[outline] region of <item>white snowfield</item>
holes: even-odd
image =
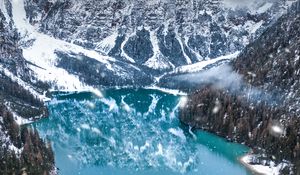
[[[271,1],[253,0],[250,1],[246,0],[223,0],[223,4],[228,8],[233,8],[233,9],[237,8],[241,8],[248,7],[251,14],[261,14],[267,12],[274,4],[275,3]],[[297,0],[290,0],[287,2],[287,6],[289,6],[294,2]]]
[[[177,68],[173,71],[170,73],[193,73],[201,71],[204,68],[209,65],[211,65],[218,62],[219,61],[231,60],[235,58],[239,55],[240,52],[235,52],[235,53],[223,56],[221,56],[217,58],[213,59],[209,59],[205,61],[198,62],[193,64],[182,66],[181,66]]]
[[[152,31],[150,31],[150,40],[152,44],[153,50],[154,53],[152,57],[147,60],[144,64],[146,66],[150,68],[157,69],[163,69],[174,68],[175,66],[166,59],[161,52],[160,52],[158,39],[156,35],[156,30]]]
[[[106,54],[107,56],[109,52],[115,45],[115,42],[118,36],[118,32],[114,32],[113,34],[105,38],[100,42],[97,45],[95,50],[99,51]]]
[[[112,58],[107,56],[102,55],[96,51],[88,50],[74,44],[69,43],[38,32],[36,28],[27,22],[24,6],[24,0],[12,0],[12,7],[13,19],[15,26],[21,34],[23,38],[23,42],[33,40],[33,44],[31,46],[23,48],[23,54],[25,59],[30,62],[34,64],[29,66],[35,73],[40,80],[51,83],[53,86],[53,90],[84,91],[89,91],[97,93],[99,95],[100,92],[96,89],[81,82],[77,76],[70,74],[65,70],[61,68],[56,67],[57,61],[57,57],[54,51],[62,51],[65,53],[72,53],[80,55],[84,55],[94,59],[106,65],[109,70],[113,70],[110,63],[116,60]]]

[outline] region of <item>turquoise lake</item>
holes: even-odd
[[[191,131],[190,128],[180,123],[178,116],[178,111],[182,97],[162,92],[157,90],[141,89],[109,89],[102,92],[104,97],[100,98],[90,93],[53,93],[53,100],[48,103],[50,116],[31,125],[39,131],[42,138],[50,140],[52,143],[55,155],[55,162],[61,175],[72,175],[76,174],[87,175],[148,175],[152,174],[163,175],[179,175],[183,174],[192,175],[250,175],[251,173],[242,165],[238,162],[238,158],[247,152],[248,148],[242,145],[228,142],[221,138],[209,133],[202,131]]]

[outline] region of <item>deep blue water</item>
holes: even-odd
[[[177,114],[180,103],[184,97],[177,96],[161,92],[156,90],[136,89],[110,89],[103,91],[104,97],[100,98],[90,93],[80,93],[76,94],[60,93],[55,93],[52,101],[48,104],[50,113],[49,117],[31,125],[37,128],[43,138],[49,139],[53,144],[56,164],[59,169],[60,174],[65,175],[81,174],[88,175],[124,175],[173,174],[222,175],[226,174],[235,175],[242,175],[251,174],[238,162],[237,158],[249,150],[242,145],[227,142],[221,138],[203,131],[191,132],[187,126],[182,125],[179,121]]]

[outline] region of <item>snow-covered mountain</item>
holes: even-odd
[[[19,48],[23,49],[24,58],[29,63],[28,67],[34,72],[39,80],[51,84],[52,89],[61,90],[66,89],[70,90],[87,89],[102,86],[140,86],[151,85],[166,73],[181,69],[177,67],[193,64],[198,65],[200,61],[208,60],[235,53],[245,47],[248,43],[256,38],[288,8],[292,1],[269,1],[249,3],[249,6],[243,6],[227,1],[210,1],[206,0],[198,1],[110,1],[102,1],[90,0],[86,1],[76,0],[12,0],[3,0],[0,7],[6,22],[15,27],[20,34]]]
[[[217,77],[225,77],[221,74],[227,76],[220,87],[217,79],[209,82],[216,82],[212,85],[206,86],[190,95],[185,109],[181,111],[181,120],[193,127],[204,129],[240,143],[244,143],[253,149],[253,153],[258,155],[245,157],[242,161],[249,163],[251,168],[261,170],[265,174],[300,174],[300,117],[299,103],[300,95],[300,32],[300,1],[297,1],[289,10],[287,14],[283,15],[256,40],[247,46],[236,59],[231,62],[234,72],[229,73],[223,70]],[[274,169],[279,172],[273,172]]]
[[[117,56],[123,59],[140,64],[146,63],[150,67],[154,66],[147,61],[154,59],[165,59],[176,66],[184,64],[188,64],[204,59],[213,58],[238,51],[246,45],[263,31],[263,29],[284,12],[287,7],[292,1],[257,1],[254,3],[249,3],[249,7],[245,6],[238,7],[226,0],[207,0],[191,1],[187,0],[167,1],[169,0],[162,1],[152,0],[148,1],[112,0],[107,1],[87,0],[88,1],[74,0],[38,1],[25,0],[25,7],[30,23],[39,27],[40,31],[69,42],[81,45],[87,48],[91,48],[116,57]]]
[[[285,13],[294,0],[237,1],[233,0],[129,0],[0,0],[0,7],[0,115],[1,119],[9,120],[9,122],[0,121],[0,144],[4,142],[9,145],[0,151],[12,151],[16,150],[25,154],[26,143],[31,143],[31,136],[37,140],[38,136],[23,130],[15,126],[23,124],[47,115],[47,110],[44,105],[48,90],[71,91],[91,91],[99,96],[103,95],[98,89],[103,86],[145,86],[164,85],[172,81],[172,77],[188,73],[195,73],[231,61],[250,43],[256,40],[268,27],[273,25],[281,15]],[[15,132],[20,132],[29,135],[25,140],[19,137],[13,138]],[[42,170],[51,170],[54,160],[47,160],[49,164]],[[46,148],[45,144],[40,141],[36,141],[35,147]],[[13,132],[6,132],[6,130],[14,127]],[[49,157],[53,154],[48,151]]]

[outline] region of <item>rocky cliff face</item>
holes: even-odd
[[[91,49],[95,49],[108,55],[129,61],[135,62],[139,65],[143,64],[152,68],[151,59],[161,61],[165,64],[165,68],[193,63],[206,59],[213,58],[235,52],[240,50],[259,35],[269,24],[275,21],[277,17],[281,15],[289,5],[289,2],[283,1],[267,1],[251,3],[251,7],[233,8],[225,3],[226,1],[219,0],[213,1],[209,0],[193,1],[186,0],[168,1],[140,1],[122,0],[104,1],[90,0],[86,1],[78,0],[58,0],[52,1],[26,0],[25,5],[26,13],[30,23],[39,27],[40,31],[53,36]],[[117,39],[120,42],[114,44]]]
[[[292,6],[287,14],[283,16],[273,25],[269,28],[254,42],[247,46],[237,59],[234,60],[232,64],[235,70],[242,75],[246,83],[234,91],[230,89],[217,89],[214,85],[206,87],[190,95],[190,99],[186,107],[182,109],[180,117],[183,122],[197,128],[201,128],[218,134],[231,140],[246,144],[253,148],[255,152],[266,156],[261,156],[259,160],[272,160],[278,163],[283,162],[287,160],[293,162],[294,174],[300,174],[300,149],[299,88],[299,72],[300,70],[299,57],[300,3],[299,1]],[[267,98],[264,98],[264,94],[274,97],[275,103],[271,103]],[[251,89],[255,89],[255,91],[260,91],[259,96],[253,96]],[[292,170],[284,169],[281,174],[287,174]],[[248,93],[240,93],[244,89],[249,89]]]

